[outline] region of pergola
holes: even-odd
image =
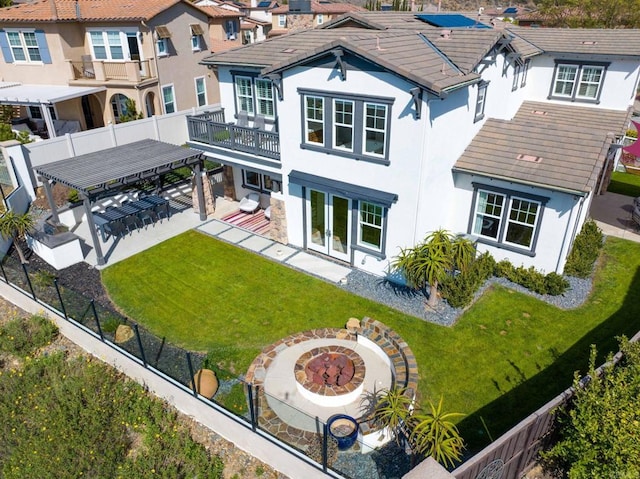
[[[204,193],[201,173],[203,162],[201,152],[190,148],[186,148],[149,139],[145,139],[131,143],[42,165],[34,168],[39,180],[43,182],[46,196],[52,210],[52,221],[58,223],[59,219],[51,188],[52,183],[59,183],[77,190],[83,202],[88,223],[97,257],[97,263],[102,266],[106,262],[100,244],[92,214],[92,203],[109,191],[116,191],[143,180],[155,180],[161,175],[181,167],[188,166],[194,170],[199,204],[204,205]],[[206,210],[200,207],[200,220],[206,220]]]

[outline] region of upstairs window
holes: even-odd
[[[247,77],[236,77],[235,81],[236,85],[237,111],[245,111],[250,115],[254,115],[254,109],[251,78]]]
[[[478,84],[478,90],[476,104],[474,119],[474,122],[480,121],[484,118],[484,114],[486,101],[486,97],[488,85],[488,82],[483,81]]]
[[[94,59],[101,60],[125,60],[122,36],[120,31],[111,31],[90,31],[90,40]]]
[[[197,24],[190,24],[191,41],[191,45],[192,51],[200,51],[202,48],[202,38],[204,34],[204,31],[201,25]]]
[[[305,101],[306,105],[305,114],[305,136],[307,143],[324,144],[324,98],[322,97],[306,96]]]
[[[262,79],[250,74],[234,74],[234,78],[236,97],[236,112],[244,111],[250,116],[261,115],[268,119],[273,120],[276,116],[273,86],[270,80]]]
[[[324,22],[324,18],[323,14],[317,14],[317,25],[322,25]]]
[[[286,15],[279,15],[278,18],[278,27],[283,28],[287,27],[286,26]]]
[[[354,122],[353,113],[353,101],[335,99],[334,104],[334,147],[351,151],[353,151],[353,126]]]
[[[165,56],[169,55],[168,44],[171,34],[168,28],[165,25],[155,26],[156,40],[156,47],[158,56]]]
[[[238,29],[236,26],[236,22],[233,20],[227,20],[225,23],[225,30],[226,36],[228,40],[236,40],[238,31]]]
[[[164,109],[166,114],[173,113],[176,111],[175,98],[175,91],[173,85],[167,85],[162,87],[162,92]]]
[[[197,102],[197,106],[199,107],[203,106],[207,104],[206,92],[205,77],[198,77],[194,79],[195,83],[195,90]]]
[[[555,69],[553,82],[550,94],[550,98],[559,99],[564,99],[572,101],[598,102],[599,100],[606,71],[608,64],[562,63],[558,62]]]
[[[369,154],[385,156],[386,144],[387,105],[372,103],[365,103],[365,120],[364,124],[365,130],[364,134],[365,138],[365,152]]]
[[[42,30],[29,30],[7,29],[3,31],[0,29],[0,48],[6,63],[51,63],[50,53],[48,49],[45,35]]]

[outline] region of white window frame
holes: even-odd
[[[304,95],[304,111],[305,133],[305,143],[312,144],[324,145],[324,141],[326,136],[326,125],[324,108],[325,104],[325,98],[321,96],[308,95]],[[310,139],[309,135],[312,130],[309,126],[310,123],[322,123],[322,139],[319,141],[314,141]],[[320,113],[320,119],[315,116],[310,117],[309,112],[311,107],[311,111]],[[314,105],[310,107],[308,103],[309,98],[310,99],[314,100]],[[320,107],[318,108],[315,103],[318,99],[320,102]]]
[[[358,245],[373,251],[382,252],[384,237],[385,208],[383,206],[376,203],[365,201],[358,201],[358,226],[357,243]],[[379,243],[378,245],[367,242],[363,240],[363,232],[364,228],[369,228],[379,230]],[[379,218],[379,225],[374,221]],[[374,211],[369,210],[370,206]]]
[[[334,149],[352,152],[354,151],[354,145],[355,137],[354,139],[355,107],[355,102],[352,100],[337,98],[333,98],[333,147]],[[343,146],[337,144],[338,132],[338,128],[347,129],[351,131],[351,147]],[[338,104],[351,105],[351,112],[345,111],[338,112],[337,106]],[[338,114],[343,116],[342,120],[346,120],[349,115],[352,122],[338,121]]]
[[[386,156],[387,125],[388,119],[388,105],[372,102],[364,101],[363,114],[364,118],[363,125],[363,153],[367,155],[377,156],[383,158]],[[377,134],[382,134],[382,153],[377,153],[368,149],[367,136],[368,131]],[[368,126],[368,120],[370,116],[368,113],[368,109],[369,105],[375,109],[373,119],[374,123],[372,126]],[[377,115],[379,107],[383,109],[384,115],[381,117]],[[381,120],[384,122],[381,129],[376,123]]]
[[[91,49],[92,58],[95,60],[102,60],[118,62],[124,62],[129,60],[130,54],[127,37],[127,33],[138,33],[138,30],[134,28],[121,29],[104,27],[105,28],[88,28],[87,31],[88,42]],[[98,58],[95,52],[95,47],[92,35],[94,33],[100,33],[101,35],[103,44],[97,45],[105,48],[105,58]],[[109,43],[109,33],[118,33],[119,45]],[[122,58],[114,58],[113,53],[113,48],[116,48],[120,46],[122,53]]]
[[[234,78],[234,83],[236,99],[237,112],[246,111],[248,115],[253,116],[255,112],[255,105],[253,91],[253,86],[252,77],[248,76],[236,75]],[[246,82],[247,91],[242,93],[240,83]]]
[[[609,63],[557,61],[554,73],[549,98],[559,99],[563,100],[599,103],[606,73]],[[584,87],[587,91],[595,86],[595,92],[592,96],[580,92]],[[558,92],[558,86],[562,84],[571,87],[571,91],[567,92],[565,87],[562,92]],[[588,75],[593,72],[597,73],[599,81],[595,81]],[[573,77],[568,76],[566,72],[573,72]]]
[[[203,76],[194,78],[195,93],[196,99],[196,103],[198,107],[205,106],[207,102],[206,77]],[[202,86],[201,92],[199,89],[199,81]],[[201,103],[201,95],[203,100]]]
[[[168,43],[167,38],[159,38],[156,42],[156,51],[158,56],[161,57],[169,56],[168,45]]]
[[[538,223],[538,220],[542,205],[539,201],[532,200],[527,198],[523,198],[516,196],[512,196],[509,200],[509,206],[507,212],[503,237],[503,243],[519,248],[531,249],[533,245]],[[516,218],[512,218],[514,210],[514,202],[522,202],[537,206],[535,213],[533,213],[533,223],[529,223]],[[515,242],[508,241],[509,231],[511,225],[516,225],[527,228],[531,228],[531,232],[529,244],[522,244]],[[527,216],[532,214],[531,211],[519,209],[518,211]]]
[[[477,236],[489,239],[498,242],[500,241],[500,231],[506,203],[507,203],[507,198],[505,194],[493,191],[481,189],[478,189],[476,193],[476,200],[475,209],[473,217],[473,222],[472,233]],[[481,205],[480,198],[482,194],[493,195],[502,199],[502,201],[499,214],[495,214],[495,212],[479,211]],[[478,223],[479,220],[485,222],[485,217],[487,217],[489,221],[497,221],[496,237],[488,235],[482,234],[482,223]],[[498,206],[495,202],[491,203],[492,209]],[[482,215],[482,219],[478,218]],[[485,203],[486,205],[490,203]]]
[[[201,45],[201,36],[199,35],[191,35],[191,47],[192,51],[196,52],[202,50]]]
[[[270,175],[256,172],[254,171],[242,169],[242,173],[243,187],[250,189],[256,190],[265,193],[269,193],[273,191],[273,179]],[[256,175],[257,183],[253,183],[248,181],[248,173]]]
[[[162,85],[161,90],[162,98],[163,110],[165,114],[177,112],[177,107],[175,95],[175,89],[173,84]],[[169,89],[171,92],[171,101],[167,103],[165,96],[165,90]],[[174,111],[168,111],[167,105],[171,105]]]
[[[554,77],[553,85],[552,96],[557,97],[572,98],[576,87],[576,81],[579,74],[579,65],[571,64],[558,64]],[[570,91],[566,93],[566,89],[564,86],[570,86]],[[563,86],[560,92],[557,90],[559,85]]]
[[[489,82],[481,81],[477,87],[477,96],[475,108],[474,123],[483,119],[485,115],[486,99]]]
[[[580,69],[580,74],[578,80],[575,95],[577,99],[597,100],[599,98],[605,72],[604,66],[588,65],[583,65]],[[584,84],[588,88],[591,86],[595,86],[596,90],[593,96],[581,94],[580,92]],[[585,74],[588,70],[597,71],[599,72],[599,78],[597,82],[589,78],[585,78]]]
[[[318,13],[316,16],[317,20],[317,25],[322,25],[324,22],[324,15],[322,13]]]
[[[257,114],[262,115],[266,118],[273,119],[275,118],[275,101],[273,91],[273,86],[271,81],[257,78],[255,80],[255,105]],[[266,85],[268,88],[260,88],[260,85]],[[269,109],[269,104],[270,106],[270,112]]]
[[[282,14],[278,16],[278,27],[282,28],[286,28],[286,15],[282,15]]]
[[[32,63],[37,64],[41,64],[43,63],[39,45],[37,39],[35,29],[11,29],[9,28],[5,30],[7,41],[14,63],[23,64]],[[17,59],[15,52],[18,48],[22,53],[25,59]],[[28,34],[29,38],[33,38],[35,45],[29,45],[24,34]],[[12,43],[12,36],[15,40],[16,33],[20,44],[16,44]],[[36,52],[38,59],[32,59],[31,51]]]

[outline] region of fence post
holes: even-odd
[[[328,425],[325,421],[323,424],[322,453],[322,462],[323,472],[327,473],[328,449]]]
[[[68,320],[68,318],[65,306],[60,292],[57,278],[54,278],[54,286],[56,290],[57,295],[60,302],[61,307],[64,317],[64,318]]]
[[[247,385],[248,398],[250,414],[252,430],[256,433],[257,423],[256,405],[255,403],[253,391],[253,385],[247,382],[246,387]]]
[[[195,397],[197,397],[197,390],[196,379],[194,373],[191,357],[191,354],[188,350],[186,353],[187,361],[187,363],[190,375],[192,388],[194,396]]]
[[[27,283],[28,285],[34,300],[37,300],[28,272],[28,271],[25,264],[23,263],[21,263],[24,273],[26,277]]]
[[[144,366],[147,367],[147,362],[145,356],[143,347],[137,323],[134,323],[133,325],[137,340],[141,356],[142,361]]]
[[[95,320],[97,325],[98,332],[100,336],[101,341],[105,342],[104,341],[104,337],[102,329],[99,320],[95,306],[95,303],[93,299],[92,299],[90,303],[94,317]]]

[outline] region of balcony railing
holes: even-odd
[[[121,80],[133,82],[139,82],[151,78],[156,78],[153,63],[148,60],[140,60],[119,62],[96,60],[87,60],[79,61],[67,60],[69,64],[71,79],[75,80],[86,79],[99,81],[116,80]]]
[[[224,112],[210,112],[194,116],[187,116],[189,139],[208,144],[278,160],[280,159],[280,145],[278,133],[263,130],[256,128],[241,127],[231,123],[224,123]]]

